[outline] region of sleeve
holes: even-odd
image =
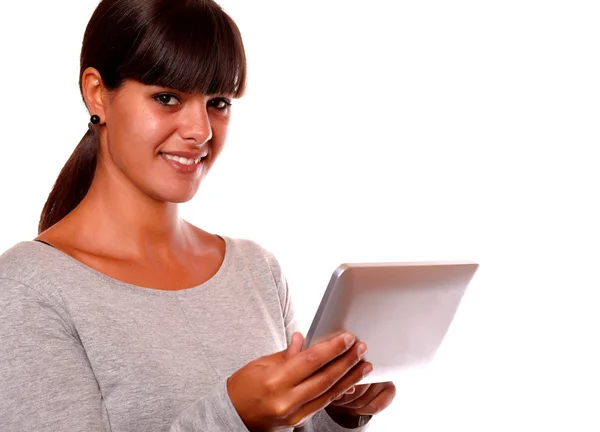
[[[4,431],[59,431],[63,432],[80,431],[111,432],[109,417],[97,382],[85,351],[66,310],[58,304],[32,288],[12,280],[0,278],[0,425]],[[222,382],[206,396],[193,403],[172,421],[170,432],[213,431],[217,432],[248,431],[232,404],[227,392],[226,382]]]
[[[74,329],[65,318],[66,312],[28,287],[12,280],[0,279],[0,397],[0,420],[3,430],[68,431],[86,430],[103,432],[110,431],[107,413],[96,381],[83,348]]]
[[[182,412],[172,424],[169,432],[192,432],[203,431],[226,432],[232,431],[249,432],[242,420],[239,416],[228,395],[226,382],[224,381],[217,386],[210,394],[192,404]]]
[[[291,337],[298,328],[292,296],[289,289],[288,283],[279,263],[273,255],[269,254],[269,259],[272,271],[277,287],[280,300],[286,334],[288,345],[291,341]],[[360,422],[362,425],[356,428],[350,429],[341,426],[333,420],[325,410],[320,410],[301,428],[294,430],[298,432],[343,432],[347,431],[362,432],[367,430],[372,416],[362,416]]]

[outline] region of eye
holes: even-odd
[[[208,104],[209,107],[213,107],[218,110],[220,111],[224,111],[228,109],[231,105],[231,101],[225,98],[216,98],[209,101]]]
[[[175,95],[168,93],[162,93],[152,96],[157,102],[164,106],[172,106],[179,105],[181,102],[179,98]]]

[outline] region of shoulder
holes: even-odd
[[[66,273],[66,264],[61,256],[49,246],[33,241],[25,241],[16,244],[0,255],[0,287],[16,287],[27,288],[40,294],[45,297],[58,299],[58,291],[59,279]]]
[[[35,341],[46,343],[51,339],[56,340],[66,335],[70,338],[76,338],[76,328],[62,299],[61,282],[59,275],[68,273],[60,266],[53,268],[57,261],[57,254],[52,254],[51,247],[35,242],[27,241],[16,244],[0,255],[0,340],[6,340],[15,350]]]
[[[228,245],[232,250],[236,257],[241,258],[249,264],[256,266],[266,266],[279,277],[282,272],[280,263],[274,252],[263,245],[251,239],[243,238],[223,237]]]
[[[0,278],[11,279],[19,281],[23,281],[31,279],[33,271],[45,262],[43,250],[41,247],[46,245],[37,245],[30,241],[25,241],[16,244],[0,254]]]
[[[256,241],[245,238],[222,237],[230,249],[231,254],[238,263],[257,276],[266,277],[275,285],[280,292],[286,289],[286,281],[279,261],[272,251]]]

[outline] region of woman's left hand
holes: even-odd
[[[354,386],[354,393],[347,392],[341,397],[334,401],[326,408],[327,412],[335,418],[339,416],[348,417],[353,417],[367,415],[374,415],[386,409],[392,402],[396,393],[395,385],[391,382],[378,383],[361,385]]]

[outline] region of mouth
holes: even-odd
[[[164,161],[168,163],[175,171],[181,174],[188,175],[197,174],[203,171],[205,166],[205,162],[208,156],[208,150],[204,150],[202,153],[194,152],[161,152],[160,155]]]
[[[162,152],[161,151],[160,155],[169,160],[178,163],[182,165],[196,165],[202,163],[209,153],[207,152],[197,155],[185,155]]]

